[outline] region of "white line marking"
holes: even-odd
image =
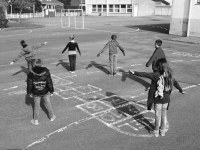
[[[95,71],[91,72],[86,72],[86,74],[90,74],[99,73],[101,71]]]
[[[193,61],[200,61],[200,59],[198,60],[190,60]]]
[[[18,88],[18,86],[14,86],[6,89],[4,89],[4,91],[13,89]]]
[[[183,60],[173,60],[170,62],[183,62]]]
[[[133,64],[130,66],[139,66],[143,64],[141,64]]]

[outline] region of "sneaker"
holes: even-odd
[[[165,128],[164,130],[160,130],[160,134],[161,136],[165,136],[166,130]]]
[[[53,116],[50,120],[50,121],[54,121],[56,118],[56,116],[54,114]]]
[[[166,123],[165,132],[167,132],[169,128],[169,122]]]
[[[39,124],[38,120],[36,120],[32,119],[31,122],[32,124],[37,125]]]
[[[152,135],[153,133],[155,137],[159,137],[159,130],[153,130]]]

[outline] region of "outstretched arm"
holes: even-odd
[[[81,53],[78,45],[77,43],[76,47],[81,57]]]
[[[62,52],[62,54],[68,49],[69,45],[69,43],[68,43]]]
[[[21,51],[16,58],[15,57],[11,63],[10,61],[10,65],[13,65],[14,63],[14,62],[18,61],[21,57],[25,55],[25,52],[23,51]]]
[[[98,58],[102,52],[103,53],[109,46],[109,41],[104,47],[97,55]]]
[[[154,73],[140,72],[129,70],[129,73],[137,76],[142,77],[148,78],[155,81],[157,80],[157,75]]]
[[[178,82],[174,79],[173,81],[173,85],[178,89],[180,93],[185,94],[185,93],[182,89]]]
[[[36,44],[32,46],[32,49],[35,50],[40,48],[48,44],[46,43],[48,42],[44,42],[42,43]]]
[[[125,57],[125,52],[123,47],[121,46],[120,45],[117,41],[117,45],[118,47],[122,52]]]
[[[155,50],[153,54],[147,63],[146,62],[146,67],[149,67],[156,58],[157,56],[157,50]]]

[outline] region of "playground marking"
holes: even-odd
[[[134,66],[139,66],[143,64],[132,64],[131,66],[133,67]]]
[[[3,89],[4,91],[13,89],[18,88],[18,86],[14,86],[6,89]]]
[[[183,60],[172,60],[174,61],[170,61],[173,62],[183,62]]]

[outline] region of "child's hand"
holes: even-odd
[[[13,65],[14,64],[13,60],[11,63],[10,61],[10,65]]]
[[[48,42],[44,42],[44,45],[47,45]]]
[[[125,52],[123,52],[124,57],[125,56]]]
[[[100,55],[100,54],[101,53],[97,54],[97,57],[101,56]]]
[[[33,98],[33,95],[32,94],[28,95],[32,98]]]
[[[129,70],[129,73],[134,75],[135,73],[135,71],[133,71]]]

